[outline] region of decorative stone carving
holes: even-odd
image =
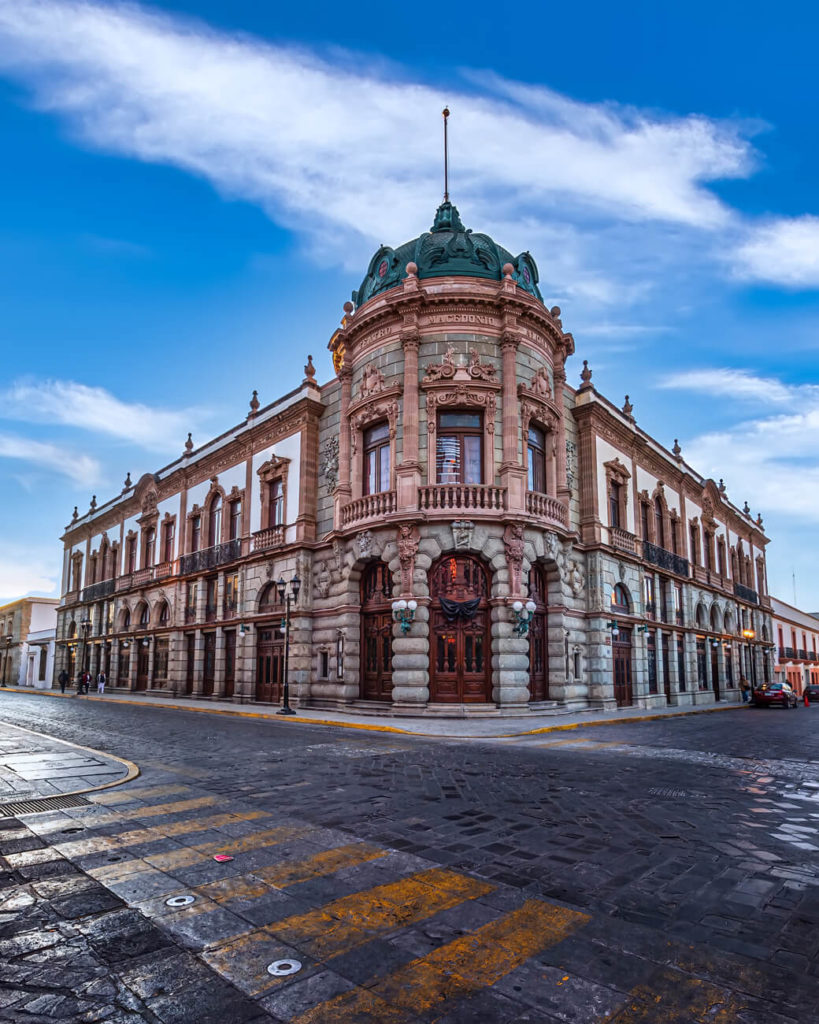
[[[592,376],[592,370],[589,368],[587,360],[583,360],[583,369],[580,375],[582,383],[579,390],[586,390],[594,386],[591,384]]]
[[[456,366],[454,362],[454,350],[452,346],[449,346],[446,351],[443,360],[441,364],[428,364],[425,371],[424,381],[426,382],[444,379],[450,379],[455,376]]]
[[[621,582],[625,581],[627,573],[627,568],[626,564],[622,562],[618,562],[618,575]]]
[[[572,592],[575,597],[579,597],[583,593],[585,581],[583,573],[579,561],[572,560],[569,567],[568,576],[568,582]]]
[[[398,553],[401,569],[401,594],[411,595],[415,563],[419,545],[420,534],[416,524],[401,524],[398,531]]]
[[[343,568],[344,564],[343,559],[343,547],[341,542],[337,539],[332,542],[333,553],[335,564],[335,571],[337,576],[341,577],[343,573]]]
[[[556,561],[560,548],[560,541],[556,533],[552,531],[547,531],[544,538],[546,554],[551,560]]]
[[[503,538],[506,558],[510,577],[510,590],[512,595],[519,595],[522,590],[522,568],[525,545],[524,538],[524,526],[519,523],[508,523],[504,531]]]
[[[397,423],[399,412],[399,405],[397,399],[393,398],[392,400],[379,402],[367,405],[358,412],[351,416],[350,422],[352,429],[351,451],[354,455],[357,449],[357,435],[366,425],[380,420],[387,419],[389,424],[390,440],[394,439],[397,431]]]
[[[332,493],[336,486],[338,478],[339,462],[339,440],[336,435],[327,439],[324,445],[321,461],[321,473],[327,493]]]
[[[358,550],[358,554],[360,558],[368,558],[373,556],[373,546],[374,538],[371,530],[365,529],[358,534],[356,538],[356,542]]]
[[[535,394],[545,399],[551,399],[552,395],[552,391],[548,373],[545,367],[540,367],[534,374],[531,379],[529,386],[529,390]]]
[[[249,401],[250,410],[248,414],[248,418],[255,416],[258,411],[260,404],[258,397],[258,391],[254,389],[252,395],[250,402]]]
[[[485,428],[488,434],[493,435],[495,428],[496,396],[494,391],[473,391],[464,385],[459,385],[452,391],[434,392],[427,394],[427,432],[433,442],[437,426],[436,409],[440,406],[463,406],[482,407],[486,409]]]
[[[568,490],[574,490],[576,468],[576,442],[566,439],[566,479]]]
[[[192,441],[192,435],[189,431],[184,447],[183,456],[189,456],[193,449],[194,445]]]
[[[453,545],[455,549],[469,549],[471,546],[472,535],[474,530],[474,523],[466,520],[456,520],[451,525],[453,540]]]
[[[490,364],[482,364],[477,349],[472,348],[470,351],[470,362],[468,370],[470,377],[476,379],[493,381],[497,379],[496,368]]]
[[[326,560],[319,563],[318,571],[315,578],[315,588],[317,596],[321,598],[326,599],[329,595],[331,583],[331,577],[327,567]]]
[[[385,384],[384,374],[376,366],[368,365],[364,370],[360,386],[359,393],[360,398],[367,397],[379,393],[384,390]]]
[[[301,578],[301,590],[308,601],[312,594],[312,564],[308,555],[304,554],[299,554],[295,560],[295,566],[296,574]]]
[[[308,360],[306,365],[304,366],[305,380],[311,382],[314,380],[316,372],[312,359],[312,355],[308,353]]]

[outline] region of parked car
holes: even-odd
[[[809,684],[804,688],[803,697],[806,698],[809,703],[819,703],[819,685],[815,684]]]
[[[757,707],[781,706],[787,709],[797,707],[798,699],[796,694],[789,684],[781,682],[764,683],[753,691],[752,704]]]

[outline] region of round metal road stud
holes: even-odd
[[[184,907],[193,903],[196,897],[191,894],[172,896],[165,901],[166,905],[170,907]]]
[[[293,974],[301,970],[302,964],[298,960],[290,959],[282,959],[270,963],[267,968],[268,973],[274,976],[285,976]]]

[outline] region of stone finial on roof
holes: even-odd
[[[96,495],[92,495],[92,498],[90,504],[90,511],[94,511],[95,510],[97,506]]]
[[[582,382],[581,386],[581,390],[591,388],[592,370],[589,368],[587,360],[583,360],[583,369],[580,374]]]
[[[747,501],[748,500],[746,500],[743,507],[743,510],[742,510],[745,515],[750,515],[750,507]]]
[[[757,525],[761,530],[763,527],[763,518],[761,514],[762,513],[758,513],[756,520]]]
[[[72,522],[76,521],[78,518],[78,506],[75,505],[74,508],[72,518]]]
[[[260,406],[260,403],[258,399],[258,391],[254,389],[252,393],[251,399],[249,403],[250,408],[250,412],[248,413],[248,417],[254,416],[257,412]]]
[[[623,414],[628,418],[632,420],[634,419],[633,414],[633,406],[630,402],[629,395],[625,395],[625,401],[622,410]]]
[[[726,487],[723,478],[720,478],[718,486],[719,493],[723,495],[726,493]]]
[[[304,367],[305,381],[313,382],[316,372],[312,359],[312,355],[308,355],[308,359],[307,363]]]
[[[192,435],[189,431],[184,447],[184,455],[189,456],[193,449],[194,445],[192,441]]]
[[[672,449],[672,452],[676,459],[680,459],[682,450],[676,437],[674,440],[674,445]]]
[[[126,491],[132,488],[132,484],[130,472],[127,472],[123,487],[123,491]]]

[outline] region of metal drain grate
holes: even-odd
[[[26,800],[12,803],[0,804],[0,818],[37,813],[87,805],[88,801],[80,796],[65,795]]]

